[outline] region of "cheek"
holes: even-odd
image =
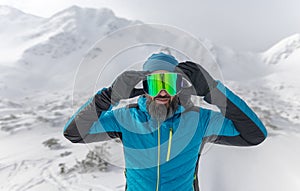
[[[149,95],[146,96],[147,100],[153,101],[154,99],[154,97],[148,96]]]

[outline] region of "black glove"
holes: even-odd
[[[191,95],[195,95],[196,94],[192,92],[196,92],[195,91],[193,87],[185,87],[179,92],[178,97],[180,102],[180,106],[181,105],[188,108],[189,106],[190,108],[193,104],[191,100]]]
[[[134,88],[140,81],[142,81],[149,72],[143,71],[125,71],[116,78],[111,87],[112,89],[111,99],[113,102],[114,103],[118,102],[122,99],[126,99],[140,95],[144,93],[144,91],[143,90]]]
[[[209,93],[210,89],[214,88],[217,84],[217,83],[203,67],[195,63],[188,61],[187,62],[183,62],[178,64],[175,69],[175,72],[181,73],[186,78],[190,81],[195,89],[197,97],[198,96],[205,96]]]

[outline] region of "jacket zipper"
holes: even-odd
[[[159,185],[160,173],[160,124],[158,121],[158,147],[157,152],[158,150],[157,156],[158,154],[157,161],[157,180],[156,191],[160,190],[159,189]]]
[[[169,135],[168,148],[166,160],[168,162],[170,160],[170,156],[172,143],[173,130],[174,129],[170,128]]]
[[[158,121],[158,146],[157,153],[158,151],[157,156],[158,154],[157,161],[157,178],[156,191],[160,190],[159,189],[160,172],[160,145],[161,145],[160,141],[161,137],[160,132],[160,124]],[[170,160],[170,156],[172,143],[173,130],[174,129],[170,128],[169,135],[168,146],[168,150],[167,154],[166,161],[169,161]]]

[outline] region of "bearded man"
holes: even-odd
[[[143,65],[143,71],[126,71],[119,75],[109,88],[104,88],[97,93],[73,115],[64,128],[64,136],[74,143],[87,143],[107,140],[111,138],[120,138],[124,149],[126,185],[126,191],[199,191],[198,178],[198,163],[201,151],[205,143],[209,141],[218,144],[241,146],[254,146],[262,142],[267,137],[267,132],[263,124],[247,104],[220,82],[215,80],[211,76],[204,68],[197,64],[189,61],[179,63],[171,54],[159,53],[150,56]],[[203,97],[207,103],[216,105],[220,110],[220,112],[194,106],[191,100],[191,95]],[[139,96],[137,103],[113,110],[121,99],[126,99]],[[143,84],[143,89],[134,88],[141,80]]]

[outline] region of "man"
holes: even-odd
[[[127,71],[118,76],[111,87],[102,89],[77,111],[65,126],[64,136],[74,143],[86,143],[105,140],[109,138],[121,138],[124,150],[126,173],[126,191],[186,191],[199,190],[197,173],[200,153],[205,142],[210,141],[214,143],[241,146],[251,146],[259,144],[266,138],[267,134],[265,127],[251,109],[239,98],[221,83],[215,80],[199,65],[189,61],[180,63],[171,55],[161,53],[150,56],[143,66],[143,71]],[[198,96],[203,96],[205,101],[218,107],[220,112],[210,110],[194,106],[190,99],[192,94]],[[125,99],[139,95],[138,102],[119,109],[111,110],[121,99]],[[143,79],[143,90],[134,88]]]

